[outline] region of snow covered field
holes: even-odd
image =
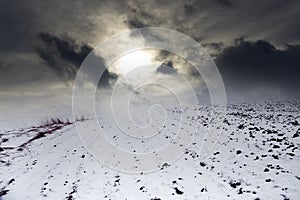
[[[6,200],[13,199],[111,199],[116,200],[125,199],[134,200],[147,199],[163,200],[176,199],[258,199],[274,200],[291,199],[300,199],[300,156],[299,152],[300,144],[300,103],[295,102],[275,103],[266,102],[261,104],[241,104],[228,106],[226,119],[221,127],[222,133],[218,144],[208,157],[200,160],[196,146],[197,139],[179,160],[169,166],[165,166],[153,173],[130,174],[115,171],[103,165],[94,159],[88,152],[80,140],[74,125],[89,126],[89,120],[80,120],[73,122],[55,120],[41,124],[14,130],[0,130],[0,199]],[[190,127],[198,124],[203,132],[207,131],[208,121],[204,113],[195,115],[189,111],[189,119],[183,128],[188,132]],[[109,126],[109,120],[105,121],[105,117],[101,115],[104,129],[111,134],[111,140],[115,139],[113,126]],[[172,123],[168,123],[163,129],[162,134],[172,133]]]

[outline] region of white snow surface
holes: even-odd
[[[300,156],[299,152],[300,144],[300,102],[267,102],[260,104],[250,104],[228,105],[226,119],[220,128],[222,133],[216,146],[208,157],[199,158],[197,144],[197,139],[191,146],[177,161],[155,172],[134,174],[118,172],[102,164],[91,155],[82,143],[76,131],[75,124],[82,126],[89,126],[90,120],[77,121],[73,123],[61,122],[56,120],[40,125],[9,130],[3,129],[0,133],[0,199],[6,200],[17,199],[83,199],[142,200],[197,199],[270,199],[274,200],[293,199],[300,199]],[[193,115],[193,112],[189,112],[190,118],[185,123],[184,129],[188,132],[196,123],[204,134],[207,129],[208,120],[204,112]],[[112,141],[119,142],[113,135],[117,133],[117,129],[110,125],[110,120],[103,115],[101,124]],[[170,122],[164,127],[165,133],[172,132],[172,123]],[[126,147],[126,137],[120,146],[132,151],[132,146]],[[140,145],[139,149],[143,150],[144,146]]]

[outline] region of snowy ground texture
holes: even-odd
[[[197,199],[273,199],[300,199],[300,156],[299,152],[300,144],[300,103],[294,102],[281,103],[245,104],[228,106],[226,119],[221,127],[223,131],[219,143],[210,155],[204,159],[200,159],[193,147],[188,151],[175,163],[156,172],[135,175],[117,172],[102,165],[89,154],[80,141],[73,122],[54,120],[39,126],[13,130],[1,130],[0,141],[0,199],[85,199],[142,200]],[[205,132],[206,116],[191,116],[188,124],[199,123]],[[84,120],[77,120],[77,124],[84,124],[89,122]]]

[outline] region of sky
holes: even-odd
[[[195,39],[208,53],[213,59],[222,75],[226,90],[228,100],[238,98],[245,99],[266,97],[273,99],[285,97],[299,98],[300,82],[299,74],[300,70],[300,3],[296,0],[272,0],[268,1],[248,0],[235,1],[231,0],[172,0],[155,0],[151,1],[141,0],[126,1],[110,0],[55,0],[49,1],[29,0],[25,1],[17,0],[0,0],[0,94],[0,112],[15,116],[14,108],[20,117],[29,112],[41,114],[41,111],[57,113],[61,106],[70,107],[72,88],[77,71],[85,57],[102,41],[113,35],[130,29],[146,27],[160,27],[172,29],[183,33]],[[156,59],[180,73],[184,72],[187,79],[193,80],[197,75],[190,70],[188,65],[178,59],[163,52],[157,52]],[[101,84],[108,88],[122,75],[112,70],[106,70]],[[158,69],[156,73],[164,74],[164,70]]]

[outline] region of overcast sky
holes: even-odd
[[[179,31],[193,38],[201,44],[214,59],[223,76],[227,91],[244,91],[257,93],[286,95],[287,90],[291,95],[299,93],[300,80],[299,76],[300,70],[300,3],[296,0],[272,0],[268,1],[248,0],[239,1],[227,0],[204,0],[200,1],[192,0],[183,1],[175,0],[155,0],[151,1],[141,0],[128,1],[108,0],[88,0],[84,1],[74,0],[54,0],[50,1],[30,0],[25,1],[17,0],[0,0],[0,99],[2,106],[13,99],[27,103],[26,99],[56,96],[57,103],[61,100],[66,93],[71,93],[70,89],[78,68],[86,55],[98,44],[106,38],[124,30],[150,26],[169,28]],[[117,77],[114,73],[106,72],[104,83],[108,84]],[[172,66],[176,71],[179,67],[173,61]],[[69,100],[64,100],[67,105]]]

